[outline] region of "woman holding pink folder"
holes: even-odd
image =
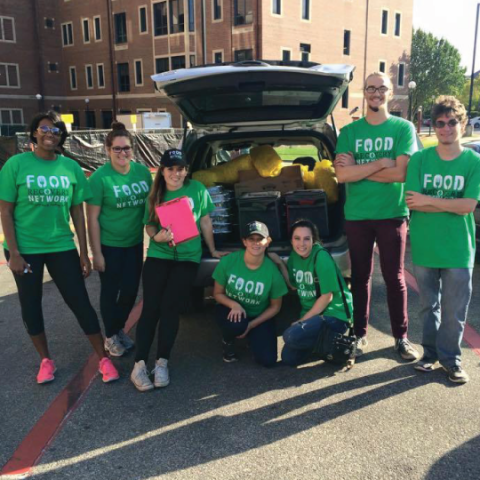
[[[151,239],[142,275],[143,295],[143,308],[136,331],[136,343],[137,349],[134,368],[131,374],[131,381],[139,391],[147,391],[157,387],[166,387],[170,381],[168,367],[168,361],[178,332],[180,307],[185,300],[195,279],[202,253],[202,248],[200,236],[175,246],[175,239],[170,226],[161,226],[155,209],[161,204],[182,197],[188,197],[197,227],[201,232],[212,257],[219,258],[227,253],[215,250],[212,225],[209,213],[214,210],[214,205],[206,188],[198,181],[187,179],[187,165],[180,150],[172,149],[164,152],[146,207],[144,221],[147,233]],[[153,383],[150,379],[146,366],[157,325],[158,324],[158,341]]]

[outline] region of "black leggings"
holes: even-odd
[[[101,333],[97,315],[90,302],[83,277],[77,249],[67,251],[42,254],[26,254],[22,256],[26,262],[30,264],[32,273],[27,273],[22,276],[13,274],[17,286],[21,308],[23,321],[29,335],[34,336],[44,332],[44,320],[42,308],[42,298],[44,266],[46,266],[48,271],[67,305],[73,312],[85,334],[90,335]],[[8,262],[10,256],[9,251],[5,250],[5,256]]]
[[[143,307],[136,331],[136,362],[143,360],[147,362],[151,345],[154,337],[156,328],[159,322],[157,354],[156,358],[169,358],[179,329],[179,314],[181,306],[189,294],[197,273],[199,264],[192,262],[167,260],[149,257],[145,261],[142,275],[143,295]]]
[[[105,328],[106,337],[110,338],[124,328],[129,315],[134,305],[137,296],[143,263],[143,242],[134,246],[126,248],[118,247],[114,247],[102,245],[101,247],[105,262],[105,271],[100,273],[101,288],[100,297],[100,308]]]

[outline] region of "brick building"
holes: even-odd
[[[172,111],[174,126],[181,126],[181,119],[168,100],[155,91],[150,75],[163,71],[198,65],[260,58],[272,60],[308,60],[320,63],[348,63],[356,66],[355,77],[348,91],[337,108],[336,122],[340,126],[363,113],[362,86],[366,72],[381,70],[391,74],[395,88],[391,111],[406,117],[408,90],[408,57],[411,45],[413,0],[260,0],[47,0],[1,0],[0,5],[0,125],[26,124],[37,110],[54,108],[63,113],[73,113],[76,126],[104,128],[109,126],[116,113],[136,113],[144,111]]]

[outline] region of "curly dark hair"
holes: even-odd
[[[39,125],[42,120],[47,119],[51,121],[55,127],[60,128],[61,132],[60,140],[57,147],[62,147],[68,135],[65,123],[61,119],[59,115],[53,111],[49,111],[36,114],[32,119],[29,126],[28,130],[30,139],[33,143],[37,144],[37,141],[33,134],[38,129]]]
[[[464,127],[467,121],[467,113],[465,107],[456,97],[452,96],[442,95],[437,98],[432,108],[431,115],[432,124],[435,126],[436,122],[438,118],[444,115],[449,116],[454,116],[460,123]]]

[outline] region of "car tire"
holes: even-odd
[[[480,128],[480,123],[475,123],[474,126],[474,128]]]

